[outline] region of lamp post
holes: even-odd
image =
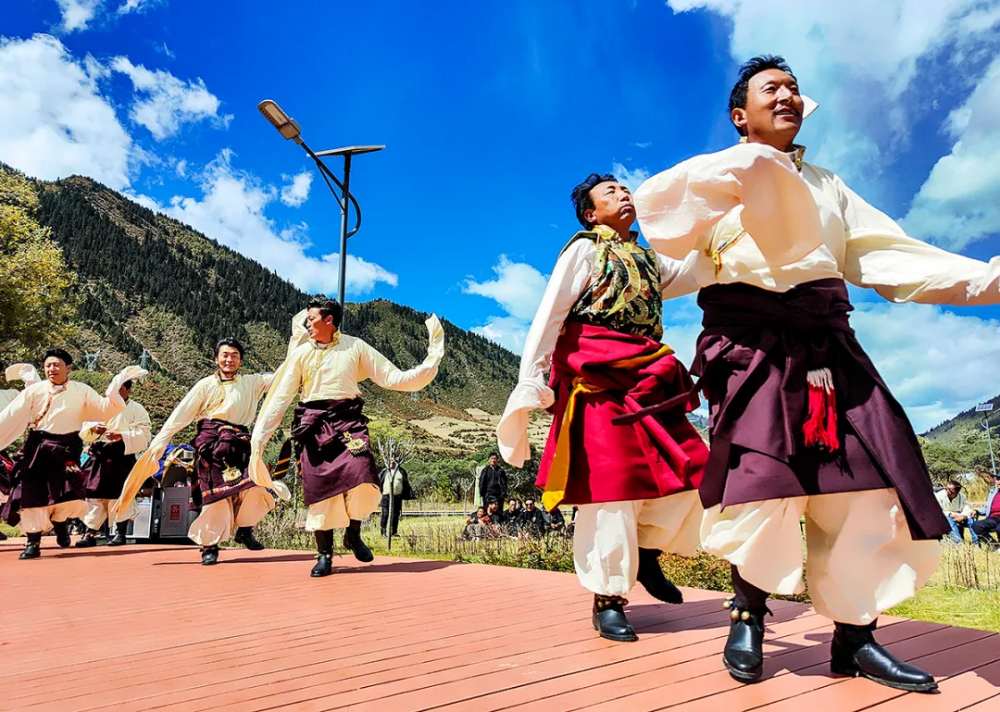
[[[338,292],[338,300],[346,310],[345,296],[347,252],[347,239],[357,233],[361,224],[361,212],[356,198],[350,194],[350,174],[353,155],[382,151],[385,145],[351,146],[317,152],[313,152],[301,137],[301,127],[292,119],[272,100],[263,100],[258,106],[259,110],[286,140],[292,140],[303,148],[314,161],[321,175],[337,201],[341,211],[341,223]],[[321,158],[341,155],[344,159],[344,169],[342,182],[326,165]],[[348,229],[350,204],[354,207],[356,222],[353,229]],[[341,190],[339,195],[334,185]]]
[[[990,428],[988,419],[993,407],[993,403],[984,403],[976,406],[976,412],[983,412],[983,426],[987,434],[989,451],[991,456],[991,465],[994,479],[997,475],[996,464],[991,439]]]

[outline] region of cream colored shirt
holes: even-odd
[[[138,453],[146,449],[149,444],[151,436],[151,422],[148,413],[142,405],[133,400],[129,399],[124,410],[110,419],[103,423],[106,427],[108,432],[116,432],[121,434],[125,447],[125,454],[129,455]],[[102,421],[90,421],[85,423],[80,432],[81,439],[88,444],[101,440],[107,441],[106,434],[99,436],[94,431],[95,427],[102,424]]]
[[[548,408],[555,398],[548,386],[546,376],[550,367],[551,356],[570,310],[589,285],[597,250],[593,241],[580,238],[569,245],[558,259],[528,333],[522,354],[518,383],[508,400],[504,413],[497,427],[497,438],[501,456],[512,465],[520,468],[530,455],[530,448],[527,437],[530,411],[537,408]],[[659,265],[661,294],[664,301],[695,291],[699,288],[692,269],[693,260],[682,261],[659,255]]]
[[[941,507],[943,512],[947,514],[954,513],[958,513],[968,517],[972,516],[973,510],[968,503],[965,493],[960,491],[954,499],[949,499],[947,491],[943,489],[936,493],[936,498]]]
[[[114,376],[103,398],[87,384],[70,380],[60,386],[53,386],[48,380],[40,381],[26,388],[0,412],[0,449],[5,448],[22,435],[28,427],[54,434],[63,434],[79,432],[85,421],[108,420],[125,408],[125,403],[119,392],[122,383],[147,373],[137,367],[131,366]]]
[[[352,399],[360,396],[359,383],[369,379],[384,389],[402,391],[418,391],[430,383],[437,374],[440,355],[430,353],[420,365],[403,372],[376,350],[361,339],[340,333],[339,338],[329,344],[319,344],[311,339],[292,350],[282,367],[272,393],[266,401],[254,430],[253,439],[266,443],[280,424],[281,420],[297,393],[301,392],[301,402]]]
[[[193,422],[205,419],[216,419],[247,427],[254,423],[258,403],[271,386],[275,374],[238,374],[232,380],[222,380],[218,372],[197,382],[172,412],[150,446],[150,451],[157,451],[157,460],[175,435]]]
[[[895,222],[854,193],[834,173],[804,162],[799,174],[790,155],[761,144],[741,144],[717,153],[697,156],[645,181],[635,193],[635,202],[642,233],[657,252],[679,259],[691,257],[697,285],[740,282],[783,293],[798,284],[824,278],[837,278],[872,289],[890,301],[962,305],[992,304],[1000,301],[1000,258],[995,257],[987,263],[945,251],[907,236]]]

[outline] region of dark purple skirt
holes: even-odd
[[[359,397],[351,400],[313,401],[299,404],[294,411],[291,433],[296,442],[299,453],[305,505],[311,505],[344,493],[357,486],[368,483],[378,486],[376,463],[369,447],[368,420],[362,413],[363,399]]]
[[[932,539],[949,532],[949,527],[935,498],[930,477],[911,424],[858,342],[847,318],[852,308],[843,280],[825,279],[800,285],[782,294],[743,284],[715,285],[702,289],[697,299],[705,314],[692,369],[711,406],[711,452],[700,490],[704,507],[790,497],[895,488],[915,539]],[[806,372],[826,366],[833,373],[841,448],[832,453],[804,445],[803,428],[808,412]]]
[[[120,495],[124,484],[136,461],[135,454],[126,455],[124,441],[111,442],[97,441],[90,446],[90,456],[83,467],[86,485],[86,497],[94,499],[117,499]]]
[[[195,452],[195,472],[198,478],[202,506],[230,497],[255,486],[247,473],[250,457],[250,437],[248,428],[220,420],[204,419],[198,422],[198,432],[192,444]]]
[[[44,507],[75,500],[83,500],[86,496],[85,477],[79,465],[83,444],[77,433],[51,434],[38,429],[29,432],[11,475],[11,489],[9,498],[3,508],[3,517],[12,527],[20,521],[19,509]]]

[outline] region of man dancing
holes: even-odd
[[[370,447],[359,383],[369,378],[382,388],[401,391],[419,391],[433,380],[444,352],[444,330],[434,315],[425,322],[429,332],[428,356],[418,367],[402,372],[365,341],[340,332],[343,309],[336,300],[317,299],[310,302],[307,311],[295,316],[288,356],[276,374],[274,385],[263,406],[252,435],[251,473],[267,474],[261,454],[297,393],[301,401],[295,409],[291,432],[299,451],[305,503],[308,507],[306,530],[314,532],[319,557],[311,573],[314,578],[332,574],[333,529],[345,528],[344,544],[360,562],[370,562],[374,557],[360,536],[361,521],[380,507],[381,497],[377,469]]]
[[[85,423],[80,433],[81,440],[89,445],[89,458],[83,468],[86,480],[87,510],[83,518],[87,531],[76,544],[79,549],[96,546],[99,530],[107,520],[109,525],[108,547],[125,545],[128,525],[139,513],[133,502],[121,516],[109,515],[109,510],[121,493],[125,482],[137,459],[136,454],[147,448],[151,435],[151,422],[148,414],[141,404],[131,399],[132,381],[125,381],[119,392],[127,407],[108,421]]]
[[[27,543],[20,559],[39,558],[41,535],[54,528],[58,545],[64,548],[71,544],[66,520],[83,516],[86,511],[84,477],[79,465],[83,444],[78,434],[85,420],[108,420],[126,408],[120,393],[121,383],[146,374],[142,369],[131,365],[113,378],[103,399],[87,384],[69,380],[73,358],[63,349],[53,348],[45,353],[43,359],[44,380],[27,387],[0,412],[0,450],[29,430],[12,475],[9,496],[3,507],[3,518],[11,525],[18,525],[27,536]]]
[[[563,502],[580,506],[574,533],[574,562],[580,583],[594,594],[592,622],[602,637],[620,642],[638,639],[624,612],[627,594],[638,580],[655,598],[678,605],[683,594],[663,575],[657,559],[664,550],[687,555],[696,553],[702,510],[696,489],[709,452],[685,413],[697,406],[688,372],[662,343],[662,299],[693,291],[677,260],[659,258],[651,249],[639,246],[634,231],[635,211],[630,191],[609,175],[593,174],[571,192],[578,219],[586,230],[576,234],[560,254],[526,340],[518,381],[496,431],[504,460],[519,468],[530,455],[527,434],[529,412],[535,408],[553,409],[555,416],[541,461],[537,483],[544,491],[541,503],[550,511]],[[672,403],[651,413],[648,406],[670,399]],[[551,367],[548,385],[543,374]]]
[[[817,611],[835,621],[831,667],[836,674],[866,677],[894,688],[926,692],[937,688],[932,676],[891,656],[873,637],[878,614],[914,595],[934,572],[941,552],[937,538],[950,531],[937,503],[917,440],[904,412],[857,341],[847,319],[851,309],[845,282],[874,289],[890,301],[953,304],[983,304],[1000,302],[1000,259],[985,263],[949,253],[906,236],[892,220],[857,196],[833,173],[802,161],[804,149],[793,142],[812,103],[800,95],[797,80],[781,58],[764,56],[745,63],[730,98],[731,119],[746,144],[684,162],[642,184],[635,198],[641,227],[654,248],[663,254],[693,259],[705,318],[693,370],[711,406],[711,455],[700,490],[706,510],[702,531],[704,549],[732,563],[731,628],[723,660],[734,679],[750,683],[761,678],[764,623],[768,593],[791,594],[802,590],[801,518],[805,516],[809,593]]]
[[[220,543],[230,538],[250,550],[260,550],[265,547],[253,537],[253,527],[274,507],[274,498],[267,489],[273,485],[265,470],[263,479],[250,478],[247,469],[250,453],[249,427],[255,420],[258,402],[271,386],[275,374],[240,374],[244,353],[244,346],[237,339],[227,338],[218,342],[215,349],[216,373],[197,382],[170,415],[146,452],[135,465],[111,513],[119,517],[127,512],[142,484],[158,470],[160,460],[174,436],[193,422],[197,422],[197,434],[192,444],[195,451],[195,473],[198,479],[202,512],[189,528],[188,537],[201,546],[202,565],[215,565],[218,560]]]

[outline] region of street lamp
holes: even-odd
[[[982,403],[984,404],[977,405],[975,411],[983,413],[983,426],[986,431],[988,439],[988,444],[991,457],[991,464],[994,478],[997,478],[997,471],[991,439],[989,421],[989,414],[993,408],[993,403]]]
[[[357,201],[349,191],[352,156],[361,154],[376,152],[383,149],[385,145],[351,146],[317,152],[313,152],[301,137],[301,127],[292,119],[272,100],[264,100],[258,105],[258,109],[286,140],[292,140],[303,148],[316,164],[320,173],[341,209],[341,224],[338,299],[346,311],[345,295],[347,252],[347,239],[357,233],[361,224],[361,212]],[[321,158],[331,156],[342,156],[344,160],[343,182],[327,167]],[[348,230],[348,217],[350,204],[354,207],[356,222],[353,229]],[[339,195],[334,184],[341,190]]]

